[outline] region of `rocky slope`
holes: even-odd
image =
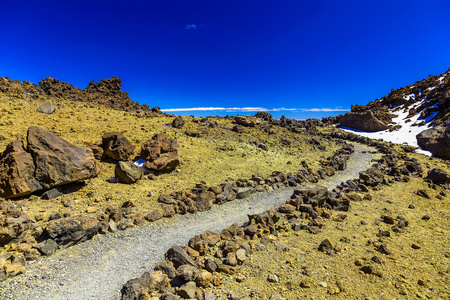
[[[101,284],[114,282],[113,293],[118,294],[117,281],[110,278],[128,265],[137,267],[119,279],[123,282],[150,269],[140,251],[152,249],[146,244],[135,246],[143,237],[138,234],[132,242],[130,228],[150,225],[158,240],[166,228],[177,234],[172,217],[179,215],[189,226],[188,233],[173,241],[182,245],[191,258],[178,251],[187,260],[198,260],[198,268],[204,268],[204,253],[200,255],[202,241],[195,238],[189,244],[198,249],[193,251],[183,245],[195,231],[190,228],[222,230],[226,241],[231,237],[241,248],[245,239],[245,256],[236,246],[226,242],[211,247],[212,262],[221,265],[213,281],[208,281],[208,273],[202,271],[201,289],[193,289],[198,274],[188,266],[177,271],[184,281],[169,283],[162,271],[144,279],[151,287],[145,287],[144,299],[178,299],[174,292],[189,298],[193,290],[206,299],[245,299],[251,297],[276,299],[302,297],[324,298],[331,294],[344,298],[353,295],[369,298],[378,297],[380,288],[385,287],[385,294],[392,298],[401,295],[432,298],[448,297],[448,241],[439,239],[448,235],[448,175],[438,172],[444,179],[444,183],[420,178],[436,167],[448,173],[449,167],[445,161],[426,158],[413,153],[410,147],[392,148],[386,144],[321,126],[330,121],[281,119],[274,121],[269,113],[225,118],[175,118],[133,103],[120,89],[120,80],[105,80],[81,90],[52,79],[46,79],[38,85],[0,78],[0,149],[6,157],[10,145],[20,144],[21,153],[32,153],[33,144],[24,138],[30,129],[36,126],[59,138],[78,154],[84,152],[95,158],[97,176],[62,185],[11,200],[0,199],[0,281],[4,281],[0,292],[3,298],[31,298],[62,292],[62,299],[87,299],[91,295],[86,288],[98,289]],[[281,222],[271,229],[257,223],[231,225],[218,222],[218,227],[202,227],[200,215],[212,213],[213,219],[230,220],[219,204],[232,205],[244,216],[246,200],[253,199],[252,208],[263,207],[265,195],[307,182],[313,184],[345,168],[347,147],[341,138],[376,146],[388,155],[373,168],[359,174],[350,174],[354,180],[346,180],[330,192],[325,203],[302,198],[308,206],[300,205],[297,191],[280,210]],[[87,257],[100,275],[81,287],[71,282],[71,278],[86,278],[84,264],[76,265],[78,257]],[[152,257],[162,257],[168,246],[162,243],[157,252],[149,251]],[[51,177],[33,172],[32,177],[45,181]],[[57,149],[44,149],[55,162]],[[25,290],[33,286],[41,292],[26,294]],[[131,253],[137,253],[139,261],[128,261]],[[325,238],[331,242],[331,248],[320,246]],[[74,268],[67,267],[63,257],[74,263]],[[29,263],[36,266],[29,274],[25,268]],[[115,259],[121,250],[129,251],[120,255],[119,265]],[[181,283],[189,284],[181,292],[177,288]],[[421,270],[422,277],[415,276],[414,270]],[[160,292],[151,295],[146,292],[155,289]],[[295,244],[302,245],[302,253],[296,249]],[[53,264],[47,275],[47,262]],[[332,208],[349,211],[341,214]],[[138,159],[144,159],[137,162],[143,169],[132,163]],[[239,266],[231,266],[239,258]],[[16,276],[24,273],[24,281]],[[78,287],[80,294],[72,294]],[[105,245],[105,251],[97,251]]]
[[[0,91],[4,96],[35,100],[46,99],[56,102],[61,99],[87,103],[91,105],[102,105],[110,108],[132,112],[138,111],[141,115],[145,115],[150,116],[156,113],[160,113],[159,108],[149,109],[148,105],[141,105],[130,99],[128,93],[121,91],[121,79],[114,77],[107,79],[103,79],[99,82],[90,82],[88,86],[84,89],[73,87],[70,83],[62,82],[55,78],[49,77],[41,80],[37,85],[29,81],[12,80],[7,77],[0,77]]]
[[[352,105],[351,112],[357,112],[372,111],[375,116],[381,121],[389,125],[397,111],[408,109],[407,119],[415,115],[420,114],[419,121],[417,124],[423,124],[431,122],[432,126],[441,124],[450,118],[450,69],[444,73],[435,76],[431,75],[427,78],[416,82],[414,84],[396,89],[392,89],[388,95],[374,101],[370,102],[366,105]]]

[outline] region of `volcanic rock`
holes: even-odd
[[[133,153],[134,148],[135,148],[123,134],[119,132],[110,132],[104,134],[102,138],[102,142],[105,154],[109,157],[115,160],[120,161],[126,161]]]
[[[257,112],[255,116],[256,117],[262,120],[271,122],[273,119],[273,118],[272,114],[271,114],[267,112]]]
[[[181,116],[179,116],[175,118],[172,122],[172,127],[175,128],[180,129],[184,126],[185,122]]]
[[[121,299],[124,300],[147,299],[141,296],[146,294],[144,293],[150,293],[155,290],[158,290],[163,287],[169,285],[169,280],[167,275],[160,271],[155,271],[150,273],[146,272],[141,276],[137,278],[130,280],[122,287],[121,292],[122,296]]]
[[[3,246],[15,239],[22,237],[29,230],[31,225],[31,221],[21,210],[11,203],[6,202],[1,204],[0,205],[0,246]]]
[[[340,120],[340,125],[342,126],[364,131],[373,132],[389,129],[387,125],[375,117],[371,111],[367,111],[365,112],[349,112],[344,115]]]
[[[149,170],[162,171],[171,171],[175,169],[180,163],[180,147],[179,143],[176,139],[172,139],[168,137],[165,133],[161,133],[153,136],[151,140],[145,141],[141,148],[140,156],[145,160],[144,167]]]
[[[23,143],[19,140],[14,141],[7,146],[5,150],[0,156],[0,197],[8,198],[26,195],[36,191],[47,189],[56,186],[90,178],[96,176],[100,170],[90,149],[74,146],[52,133],[37,127],[29,127],[27,135],[27,150],[25,150]]]
[[[58,247],[58,244],[53,240],[52,239],[48,239],[34,246],[39,252],[46,256],[50,256],[54,254]]]
[[[450,122],[447,122],[442,125],[431,128],[423,131],[416,136],[417,141],[419,146],[425,150],[430,151],[434,156],[446,159],[450,159]]]
[[[176,246],[171,247],[165,254],[166,260],[172,262],[175,268],[177,268],[182,265],[184,264],[188,264],[192,266],[196,266],[196,264],[188,254],[179,246],[174,245]]]
[[[115,168],[115,178],[116,178],[122,183],[127,183],[129,184],[134,183],[141,179],[143,175],[143,171],[141,167],[138,166],[131,162],[129,162],[119,161]]]
[[[236,116],[234,119],[236,124],[248,127],[254,127],[261,122],[259,118],[251,116]]]
[[[90,217],[78,216],[73,217],[69,217],[50,221],[39,239],[43,240],[52,239],[59,245],[65,245],[70,246],[90,239],[97,234],[101,225],[98,220]]]
[[[433,181],[433,183],[439,184],[444,183],[450,183],[450,175],[443,171],[443,170],[436,168],[434,168],[428,172],[426,179],[429,179]]]
[[[41,105],[41,106],[37,108],[37,112],[48,114],[52,114],[56,109],[51,102],[47,102]]]

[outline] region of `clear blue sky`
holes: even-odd
[[[0,25],[2,29],[0,47],[0,75],[36,83],[43,78],[50,76],[83,88],[92,80],[116,76],[122,79],[122,90],[127,91],[133,100],[166,109],[173,108],[217,107],[227,108],[260,107],[270,110],[284,108],[298,110],[273,112],[278,118],[282,114],[295,118],[319,117],[337,114],[341,112],[307,112],[311,109],[348,109],[351,104],[363,104],[388,94],[391,88],[397,88],[445,71],[450,67],[450,0],[405,1],[337,0],[322,1],[318,0],[270,1],[265,0],[189,1],[156,0],[144,1],[123,0],[95,1],[6,1],[0,1]],[[218,113],[213,111],[203,115]]]

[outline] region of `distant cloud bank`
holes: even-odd
[[[177,112],[200,111],[214,111],[237,112],[256,112],[260,111],[275,112],[285,111],[294,112],[347,112],[351,109],[343,108],[275,108],[269,109],[261,107],[227,107],[229,108],[223,107],[196,107],[194,108],[177,108],[161,109],[162,112]]]
[[[195,24],[188,24],[184,26],[184,29],[188,30],[193,29],[193,30],[197,29],[198,26]]]

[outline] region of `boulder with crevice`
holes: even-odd
[[[62,139],[55,134],[44,130],[38,127],[33,126],[28,128],[27,137],[27,148],[25,149],[23,142],[19,140],[11,142],[0,156],[0,197],[9,198],[23,196],[34,192],[69,183],[91,178],[97,176],[100,171],[100,165],[97,164],[91,149],[75,146]]]
[[[120,161],[125,161],[129,159],[133,153],[134,148],[135,148],[123,134],[119,132],[111,132],[103,134],[102,141],[105,155],[115,160]]]
[[[175,139],[171,139],[164,133],[153,135],[152,139],[148,140],[141,146],[141,150],[140,155],[145,161],[144,166],[146,169],[161,172],[166,172],[174,170],[180,163],[180,147],[179,142]]]

